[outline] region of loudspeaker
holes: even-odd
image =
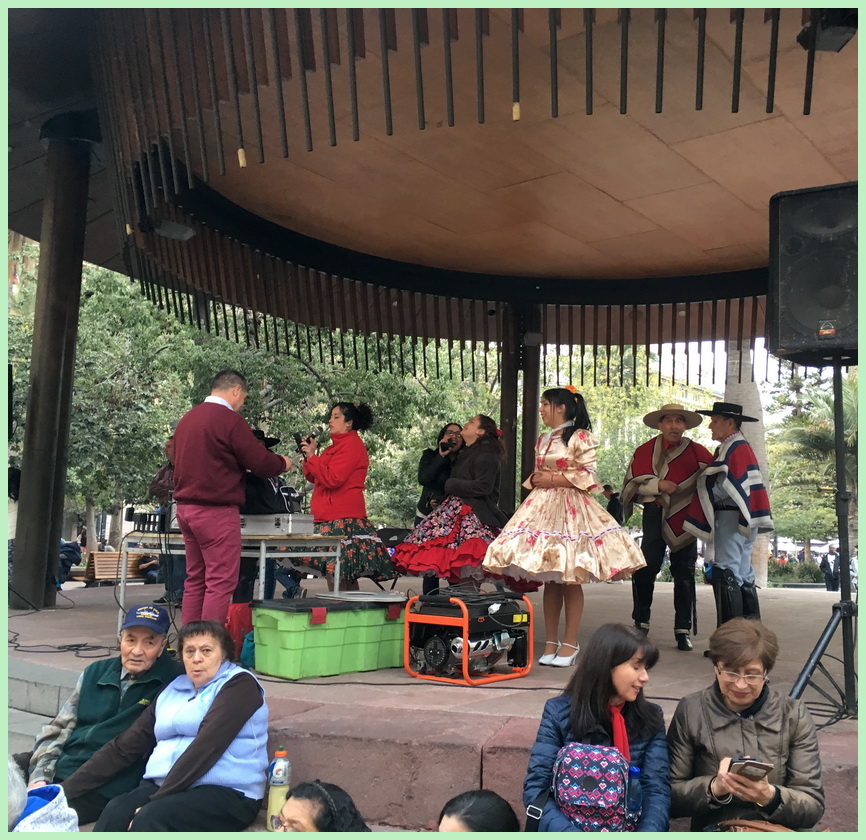
[[[837,362],[847,366],[857,364],[857,182],[778,193],[770,199],[770,242],[767,310],[768,348],[771,353],[801,365],[822,367]]]

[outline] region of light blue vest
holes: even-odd
[[[156,700],[154,733],[158,742],[147,763],[144,778],[161,785],[174,764],[197,735],[200,725],[218,693],[230,679],[241,673],[251,673],[231,662],[224,662],[213,679],[197,692],[188,676],[182,674],[163,690]],[[192,786],[211,784],[229,787],[252,799],[263,799],[268,762],[267,742],[268,734],[268,706],[264,703],[245,723],[233,741],[212,768],[194,782]]]

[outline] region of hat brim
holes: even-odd
[[[649,427],[658,430],[658,424],[662,417],[671,414],[683,416],[686,422],[686,428],[689,429],[695,428],[701,425],[703,420],[699,413],[683,409],[664,409],[648,413],[643,419],[643,423]]]
[[[759,422],[758,418],[726,412],[709,410],[698,410],[697,413],[701,415],[710,416],[714,416],[712,415],[727,417],[733,419],[737,419],[743,422]]]

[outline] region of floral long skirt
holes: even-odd
[[[314,532],[326,536],[341,536],[341,564],[340,575],[341,581],[354,581],[365,576],[377,581],[393,579],[396,575],[393,562],[387,548],[377,535],[375,527],[365,518],[343,518],[314,524]],[[314,551],[308,556],[299,561],[324,574],[333,575],[335,568],[335,561],[333,557],[317,558]]]

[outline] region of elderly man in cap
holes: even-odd
[[[693,650],[690,636],[695,624],[695,595],[694,572],[697,554],[696,538],[683,529],[686,510],[693,498],[698,475],[713,459],[706,448],[684,436],[684,431],[701,425],[702,417],[678,404],[667,404],[660,409],[649,413],[643,419],[644,424],[660,431],[658,435],[640,446],[634,453],[621,494],[625,522],[631,516],[635,502],[643,504],[643,534],[641,546],[647,565],[632,576],[633,611],[632,616],[636,627],[648,632],[656,577],[661,567],[666,548],[670,548],[670,566],[674,584],[674,631],[678,649],[684,651]]]
[[[751,562],[751,550],[757,534],[773,530],[768,496],[755,453],[740,431],[742,422],[757,422],[757,418],[742,415],[742,405],[716,401],[712,409],[697,412],[709,416],[712,438],[719,443],[712,462],[699,478],[697,492],[688,509],[684,526],[691,534],[714,542],[714,559],[710,576],[714,591],[717,613],[717,626],[735,617],[761,619],[754,572]]]
[[[120,656],[92,663],[82,673],[72,694],[54,719],[45,726],[36,740],[32,753],[17,754],[15,760],[29,778],[29,789],[65,780],[105,744],[130,726],[153,700],[162,688],[183,672],[182,666],[165,651],[170,620],[165,608],[149,604],[134,607],[127,612],[119,637]],[[141,780],[145,764],[141,761],[136,763],[93,792],[69,801],[81,824],[95,821],[111,798],[133,790]]]

